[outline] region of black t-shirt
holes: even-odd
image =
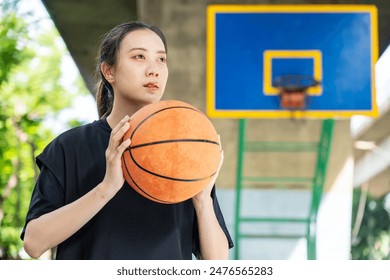
[[[141,196],[126,183],[119,192],[84,226],[77,232],[57,247],[56,259],[136,259],[140,260],[173,259],[192,259],[192,253],[197,256],[200,250],[196,216],[191,199],[177,204],[162,204],[151,201]],[[40,169],[40,174],[35,186],[26,220],[26,224],[31,220],[72,202],[84,195],[96,186],[103,180],[105,173],[105,151],[108,145],[111,129],[106,120],[102,119],[89,124],[72,129],[62,134],[52,141],[37,158],[37,164]],[[213,188],[212,195],[216,215],[220,225],[226,235],[231,249],[233,243],[226,226],[216,197],[215,188]],[[20,238],[24,238],[25,227]]]

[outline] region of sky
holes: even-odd
[[[87,123],[92,121],[98,119],[95,101],[91,94],[79,94],[81,95],[73,100],[73,105],[69,108],[64,109],[55,120],[49,118],[46,123],[53,131],[55,133],[60,133],[67,129],[66,124],[70,119],[76,118],[79,120]],[[36,23],[39,25],[39,31],[45,30],[53,27],[53,23],[45,8],[40,0],[21,0],[19,5],[21,13],[32,12],[33,16],[27,20],[34,21],[35,24],[29,24],[32,28],[29,29],[29,34],[33,37],[37,29]],[[73,60],[68,53],[63,59],[63,63],[58,67],[62,67],[62,72],[67,74],[60,80],[64,87],[70,91],[74,91],[75,89],[73,85],[80,74]],[[58,43],[65,45],[60,37]],[[59,127],[58,122],[63,124]]]

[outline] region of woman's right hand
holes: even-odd
[[[105,153],[106,161],[106,171],[105,176],[102,183],[106,186],[106,188],[115,192],[116,193],[123,185],[125,181],[121,165],[121,158],[123,153],[130,145],[130,138],[122,142],[123,137],[130,127],[130,116],[125,116],[114,128],[111,133],[108,146]]]

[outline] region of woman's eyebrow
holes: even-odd
[[[129,52],[137,50],[146,51],[147,51],[147,49],[140,47],[134,47],[136,48],[131,48],[131,49],[127,51]]]
[[[134,51],[138,51],[136,50],[141,51],[145,51],[145,52],[149,51],[145,48],[140,47],[134,47],[136,48],[131,48],[129,51],[128,49],[128,53]],[[156,52],[156,53],[162,54],[166,54],[166,51],[165,50],[161,50]]]

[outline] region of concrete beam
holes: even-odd
[[[369,181],[373,178],[378,175],[385,170],[390,167],[390,137],[388,137],[378,145],[369,142],[361,143],[359,144],[365,144],[368,150],[364,156],[355,164],[354,177],[354,181],[353,183],[354,187],[360,187],[364,183]]]

